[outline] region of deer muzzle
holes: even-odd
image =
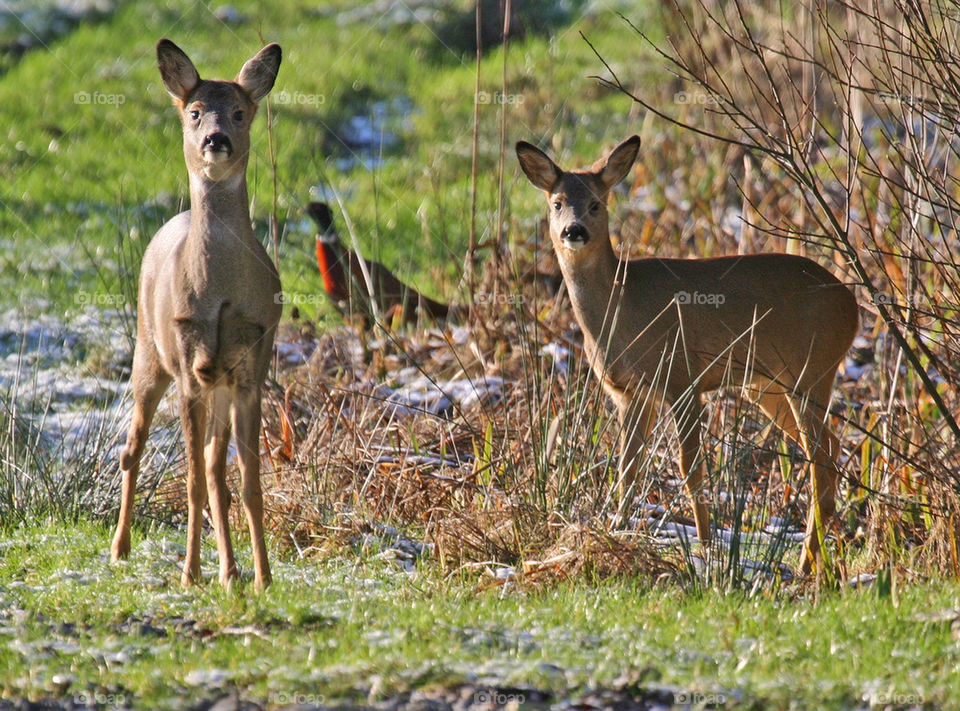
[[[585,227],[579,223],[574,223],[565,227],[562,231],[560,235],[561,240],[565,247],[572,249],[578,249],[583,247],[589,241],[589,234]]]
[[[232,144],[228,136],[221,132],[214,132],[205,137],[202,144],[201,149],[206,160],[210,161],[217,160],[220,156],[229,157],[233,149]]]

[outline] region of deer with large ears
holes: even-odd
[[[208,501],[218,548],[220,582],[226,586],[238,575],[227,521],[231,496],[224,475],[231,430],[235,431],[245,510],[253,546],[255,586],[262,590],[271,580],[264,535],[259,446],[262,385],[267,375],[277,325],[281,314],[280,283],[276,268],[252,230],[246,184],[250,128],[259,104],[274,86],[281,59],[281,47],[272,43],[244,64],[234,81],[201,79],[189,57],[171,41],[164,39],[156,47],[161,78],[179,113],[183,131],[183,150],[189,177],[191,209],[171,218],[155,235],[144,254],[139,283],[137,335],[131,381],[135,406],[126,444],[121,456],[122,492],[120,516],[110,553],[114,561],[128,556],[134,497],[141,456],[156,407],[171,382],[176,380],[188,467],[188,512],[186,556],[182,576],[183,586],[199,582],[202,512]]]
[[[705,542],[711,538],[701,447],[701,394],[731,384],[740,387],[788,436],[801,445],[809,458],[812,487],[801,568],[806,573],[822,559],[821,541],[835,514],[838,441],[828,425],[828,410],[836,371],[858,330],[858,304],[849,289],[820,265],[806,258],[781,253],[704,259],[619,259],[610,243],[607,198],[611,189],[625,178],[637,157],[641,140],[634,135],[586,170],[564,171],[539,148],[522,141],[515,146],[522,171],[547,198],[551,241],[556,251],[591,368],[616,406],[621,427],[620,488],[622,500],[636,479],[640,452],[659,415],[669,408],[673,412],[681,443],[680,468],[691,496],[698,539]]]

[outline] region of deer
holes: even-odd
[[[785,434],[805,450],[812,488],[799,570],[806,575],[823,564],[822,542],[836,513],[839,441],[829,426],[829,408],[836,371],[858,332],[859,307],[851,290],[817,262],[802,256],[774,253],[690,259],[656,258],[622,259],[615,252],[610,240],[607,203],[610,191],[626,177],[638,156],[641,139],[633,135],[586,169],[565,171],[534,144],[520,140],[515,147],[522,173],[547,197],[550,241],[556,252],[575,318],[583,334],[584,356],[615,408],[620,427],[618,493],[622,503],[634,484],[644,444],[661,414],[672,413],[680,441],[679,469],[692,501],[697,540],[706,545],[711,538],[701,441],[702,395],[735,382]]]
[[[278,272],[251,226],[246,180],[251,125],[259,104],[273,88],[281,60],[281,46],[270,43],[244,64],[234,80],[202,80],[188,56],[169,39],[161,39],[156,48],[161,79],[179,114],[183,131],[183,151],[189,178],[190,209],[173,217],[157,231],[144,253],[139,280],[137,330],[131,378],[134,411],[120,460],[122,478],[120,515],[110,551],[113,563],[130,555],[130,534],[137,477],[152,418],[166,389],[175,380],[187,462],[187,541],[181,583],[185,587],[201,582],[200,549],[204,507],[208,502],[219,558],[219,583],[228,587],[238,575],[229,529],[228,513],[231,497],[224,472],[232,429],[235,433],[243,502],[253,547],[255,589],[262,590],[271,582],[263,525],[263,499],[260,478],[261,391],[268,372],[282,302]]]

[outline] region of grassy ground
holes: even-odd
[[[473,576],[442,578],[430,563],[408,573],[378,550],[354,551],[328,562],[295,561],[275,564],[277,583],[263,596],[251,595],[248,586],[228,594],[214,584],[183,592],[178,585],[179,536],[160,529],[134,542],[134,559],[114,568],[106,563],[109,536],[103,529],[82,524],[72,527],[50,525],[18,530],[5,538],[0,566],[0,688],[4,695],[128,699],[138,708],[178,708],[227,688],[274,708],[299,701],[377,700],[414,687],[479,683],[486,679],[534,699],[532,689],[550,692],[557,699],[576,696],[596,687],[627,689],[638,697],[657,689],[670,691],[679,705],[750,708],[958,708],[960,681],[954,673],[960,657],[953,633],[960,597],[955,587],[932,585],[879,595],[875,589],[829,593],[818,599],[784,600],[706,593],[692,597],[671,586],[646,586],[626,579],[595,586],[586,581],[527,590],[486,589]],[[208,578],[215,570],[210,550],[203,566]]]
[[[467,242],[475,69],[470,50],[447,45],[425,24],[394,26],[376,20],[340,25],[329,6],[352,7],[355,3],[333,2],[322,12],[285,0],[263,13],[254,2],[233,3],[247,22],[235,26],[216,19],[207,4],[128,3],[107,22],[83,26],[45,50],[30,52],[0,79],[0,121],[7,128],[0,150],[0,230],[5,242],[0,285],[26,309],[76,310],[79,289],[108,296],[119,293],[119,279],[129,278],[150,235],[184,203],[187,193],[178,121],[157,73],[154,45],[161,36],[169,36],[187,51],[203,76],[233,76],[262,43],[257,34],[282,45],[285,57],[271,98],[275,130],[279,217],[285,232],[280,271],[289,291],[317,295],[320,284],[312,254],[312,230],[300,212],[315,185],[329,184],[344,194],[363,249],[438,296],[454,294]],[[551,38],[534,35],[511,49],[508,68],[509,142],[557,134],[556,146],[582,154],[621,138],[628,131],[627,100],[597,88],[587,76],[601,68],[578,33],[585,33],[617,62],[636,55],[628,46],[629,27],[609,9],[584,14],[586,3],[575,3],[567,21]],[[499,141],[500,52],[494,48],[484,62],[482,76],[479,230],[489,236],[495,211]],[[339,137],[350,117],[372,115],[378,104],[399,101],[404,105],[392,110],[384,128],[398,137],[372,170],[362,163],[378,158],[344,145]],[[264,110],[254,126],[248,178],[259,230],[264,237],[274,195]],[[528,215],[538,196],[524,189],[514,204],[518,214]],[[645,3],[624,3],[640,21],[648,14]],[[508,186],[517,182],[519,173],[512,159],[507,166]],[[302,310],[313,316],[324,302],[315,298]],[[126,243],[132,244],[133,258],[123,258]]]

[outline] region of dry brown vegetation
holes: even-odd
[[[267,508],[278,538],[299,549],[340,550],[382,524],[391,524],[433,545],[433,557],[450,570],[517,566],[519,575],[530,580],[555,579],[578,575],[642,574],[657,577],[674,569],[675,564],[656,554],[652,539],[641,531],[611,533],[604,519],[609,509],[607,457],[617,434],[599,413],[600,397],[573,356],[559,363],[541,354],[542,346],[559,341],[576,349],[570,314],[540,293],[536,282],[521,277],[509,287],[509,294],[523,297],[475,311],[471,328],[428,329],[397,333],[380,329],[374,334],[346,326],[321,337],[308,365],[284,374],[268,401],[266,437],[274,459],[275,480],[267,486]],[[452,404],[441,413],[417,412],[386,398],[389,387],[409,382],[412,374],[436,383],[468,379],[494,386],[492,393]],[[537,304],[544,322],[540,324],[525,304]],[[569,378],[562,371],[574,367]]]

